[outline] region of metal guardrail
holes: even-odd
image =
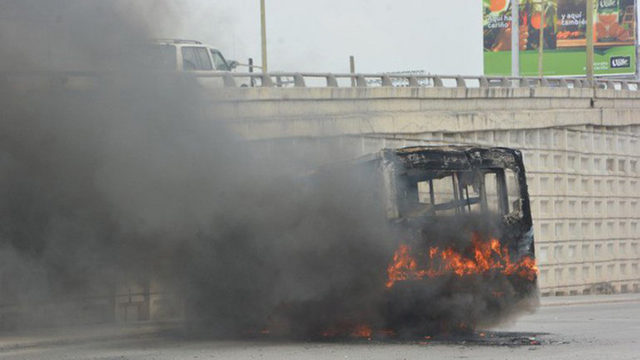
[[[218,72],[202,73],[149,71],[149,73],[186,75],[202,79],[213,78],[218,79],[223,86],[229,88],[252,86],[271,88],[287,88],[292,87],[305,88],[340,88],[353,87],[364,88],[387,87],[444,88],[563,88],[576,89],[585,88],[606,89],[630,91],[640,91],[640,81],[634,80],[598,78],[592,83],[585,79],[573,78],[466,76],[407,74],[392,74],[308,73],[301,72],[289,73],[233,72]],[[61,83],[70,79],[86,79],[97,78],[109,74],[104,72],[79,71],[59,72],[42,72],[0,72],[0,79],[23,78],[44,78],[53,83]]]
[[[406,75],[384,74],[344,74],[322,73],[246,73],[220,72],[222,73],[198,74],[197,77],[201,78],[214,77],[223,79],[225,87],[239,87],[237,79],[242,78],[253,79],[253,83],[260,87],[352,87],[352,80],[356,87],[419,87],[442,88],[482,88],[499,87],[506,88],[521,87],[578,88],[590,88],[640,91],[640,81],[617,79],[596,79],[592,85],[587,79],[571,78],[519,77],[452,76],[442,75]]]

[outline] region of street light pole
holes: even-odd
[[[261,10],[261,26],[262,60],[262,68],[264,74],[268,71],[267,56],[267,45],[266,22],[266,9],[265,0],[260,0]]]
[[[541,0],[540,9],[540,27],[539,36],[538,69],[538,76],[543,78],[544,74],[543,64],[544,48],[544,39],[545,17],[545,1]]]
[[[520,36],[519,31],[520,27],[519,22],[519,0],[512,0],[512,27],[511,31],[512,35],[511,49],[512,55],[512,66],[511,75],[514,77],[518,77],[520,72],[520,58],[519,54],[520,42]]]
[[[590,84],[593,84],[594,76],[594,16],[593,12],[594,8],[594,0],[587,0],[587,9],[586,13],[587,19],[586,44],[586,77]]]

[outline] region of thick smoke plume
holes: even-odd
[[[174,276],[182,241],[206,230],[204,217],[213,217],[214,183],[224,187],[224,176],[211,183],[215,167],[224,167],[225,156],[209,158],[207,154],[221,154],[229,142],[213,122],[204,122],[197,86],[193,80],[169,74],[145,71],[145,60],[153,32],[152,24],[162,24],[171,9],[161,1],[138,2],[61,0],[49,1],[0,1],[0,72],[0,183],[0,304],[21,306],[18,318],[4,317],[2,323],[5,328],[33,321],[50,324],[73,322],[74,314],[66,314],[61,306],[45,314],[22,312],[31,305],[54,304],[72,298],[113,296],[114,287],[131,280],[148,280],[150,276]],[[155,12],[164,16],[145,19]]]
[[[386,226],[383,210],[371,198],[373,182],[355,180],[349,175],[335,175],[314,183],[297,174],[305,167],[291,166],[295,154],[265,152],[236,138],[211,109],[210,102],[196,80],[182,74],[153,72],[145,67],[146,47],[160,28],[176,23],[177,10],[163,2],[55,0],[4,0],[0,1],[0,287],[0,304],[25,307],[56,303],[69,298],[108,297],[119,284],[132,281],[161,283],[166,292],[177,294],[185,300],[187,318],[194,328],[224,335],[261,331],[265,325],[282,334],[320,334],[335,325],[365,323],[384,328],[388,293],[384,287],[387,266],[397,246],[397,236]],[[71,322],[63,307],[50,307],[50,313],[19,317],[12,325],[53,325]],[[471,294],[455,303],[465,307],[483,299]],[[87,71],[73,81],[65,71]],[[449,300],[428,296],[442,305]],[[456,313],[450,302],[445,314]],[[500,311],[492,311],[490,317],[500,317]]]

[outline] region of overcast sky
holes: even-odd
[[[272,71],[349,72],[349,55],[355,55],[357,72],[376,72],[422,70],[432,73],[473,75],[482,73],[482,2],[475,0],[283,0],[267,0],[267,14],[269,66]],[[166,36],[180,36],[198,39],[220,48],[227,57],[244,62],[251,56],[260,63],[260,0],[182,0],[188,15],[181,18],[186,19],[179,34],[166,34]]]

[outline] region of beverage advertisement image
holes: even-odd
[[[585,76],[586,56],[587,0],[520,0],[520,76],[537,76],[539,72],[539,50],[542,43],[543,69],[544,76]],[[634,75],[636,67],[636,0],[594,0],[594,70],[596,75]],[[511,0],[483,0],[484,52],[484,75],[499,76],[511,74]]]

